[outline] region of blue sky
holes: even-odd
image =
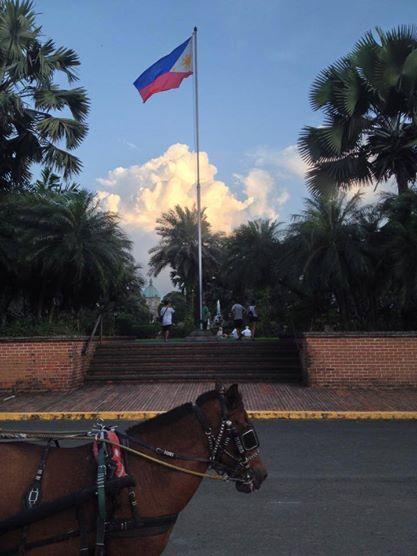
[[[117,166],[125,169],[146,164],[150,159],[162,156],[170,146],[179,143],[193,146],[192,78],[185,80],[180,89],[155,95],[143,105],[131,82],[150,65],[185,40],[196,24],[199,30],[199,66],[201,147],[217,170],[216,179],[224,183],[238,199],[247,199],[248,191],[242,190],[253,168],[270,173],[279,201],[270,190],[268,199],[276,205],[280,219],[287,220],[289,215],[301,209],[302,199],[306,194],[300,172],[292,172],[286,156],[296,156],[295,150],[284,151],[295,144],[302,126],[321,123],[321,115],[310,110],[308,94],[312,81],[322,69],[350,50],[363,33],[377,25],[386,28],[415,22],[416,0],[369,0],[342,2],[323,0],[309,1],[183,0],[141,2],[134,0],[74,0],[70,2],[51,0],[36,0],[35,5],[45,36],[77,51],[81,59],[80,84],[87,88],[92,105],[89,121],[90,133],[77,152],[85,165],[79,180],[86,188],[103,189],[97,178],[106,178]],[[135,188],[132,175],[129,187],[119,183],[111,186],[119,196],[133,199]],[[133,235],[140,242],[142,237],[137,224]],[[137,255],[146,258],[137,246]],[[160,204],[165,210],[167,199]]]

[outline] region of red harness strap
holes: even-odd
[[[111,456],[112,461],[115,465],[114,477],[119,478],[127,476],[123,461],[120,445],[120,441],[118,436],[116,432],[112,431],[106,431],[106,436],[109,441],[113,443],[112,445],[107,445],[111,450],[112,458]],[[93,452],[96,459],[98,459],[98,448],[97,441],[94,441],[93,446]]]

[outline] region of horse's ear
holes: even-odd
[[[241,402],[242,401],[240,393],[238,389],[238,384],[234,384],[229,387],[229,388],[226,393],[226,397],[229,405],[232,409],[238,406]]]

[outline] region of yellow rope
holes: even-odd
[[[138,456],[163,466],[180,472],[204,478],[208,478],[214,480],[226,480],[223,477],[195,471],[185,468],[160,460],[159,459],[121,444],[117,444],[106,439],[101,439],[100,441],[119,448]],[[40,431],[37,433],[31,430],[29,434],[39,434],[39,436],[47,436],[53,433],[50,431]],[[54,434],[54,438],[65,439],[71,439],[71,435],[64,435]],[[0,430],[0,433],[5,433],[7,434],[16,433],[15,431]],[[24,433],[17,433],[18,434],[26,434]]]
[[[111,445],[122,449],[128,452],[153,462],[158,464],[172,469],[178,471],[200,477],[204,478],[208,478],[214,480],[225,480],[223,477],[195,471],[172,464],[158,459],[154,457],[126,446],[117,444],[106,439],[103,439],[99,442],[104,442]]]

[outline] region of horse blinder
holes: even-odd
[[[250,428],[244,432],[240,434],[240,440],[244,450],[248,452],[258,449],[260,445],[258,437],[255,430],[252,428]]]

